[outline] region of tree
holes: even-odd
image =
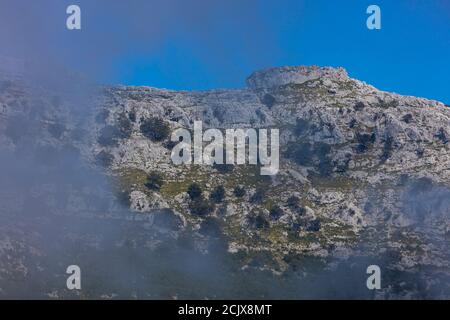
[[[147,176],[147,180],[145,184],[146,187],[152,190],[160,190],[163,184],[163,180],[161,175],[157,172],[155,171],[153,171]]]
[[[270,210],[270,217],[275,220],[277,220],[283,215],[283,211],[280,207],[275,205]]]
[[[222,202],[225,196],[225,190],[223,186],[221,185],[219,185],[211,192],[210,197],[211,200],[216,203]]]
[[[201,197],[199,197],[189,203],[189,208],[192,214],[200,216],[204,216],[210,213],[214,210],[214,206],[212,204]]]
[[[298,208],[300,201],[300,199],[296,196],[292,196],[290,197],[289,197],[287,201],[287,205],[291,208],[296,209],[294,208]]]
[[[161,119],[157,118],[148,118],[150,119],[145,119],[140,126],[140,129],[143,135],[153,141],[158,142],[164,140],[169,136],[170,132],[170,128],[168,124]]]
[[[190,184],[187,190],[187,192],[192,201],[193,200],[201,198],[202,192],[202,191],[200,187],[197,183],[193,183],[191,184]]]
[[[233,192],[235,196],[239,198],[245,196],[246,192],[246,191],[243,187],[239,186],[235,187]]]
[[[258,188],[252,196],[251,195],[250,202],[253,203],[260,203],[262,201],[265,194],[264,190],[262,188]]]

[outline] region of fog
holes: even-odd
[[[186,229],[173,238],[173,231],[179,231],[178,221],[173,222],[164,212],[144,215],[132,212],[119,201],[114,182],[103,170],[87,161],[85,146],[90,142],[86,132],[87,120],[96,110],[104,82],[109,82],[116,58],[133,51],[146,52],[163,44],[166,36],[174,32],[174,27],[193,32],[202,46],[206,46],[213,57],[205,57],[205,64],[210,59],[218,59],[231,68],[239,68],[232,62],[238,59],[260,59],[263,66],[269,59],[261,49],[273,38],[253,11],[254,1],[228,1],[227,5],[205,0],[185,1],[177,0],[153,2],[145,1],[76,1],[82,9],[82,31],[78,33],[65,30],[65,9],[72,1],[48,0],[44,1],[0,0],[0,80],[7,85],[12,79],[27,103],[18,103],[16,109],[0,118],[1,126],[13,141],[13,146],[0,139],[0,298],[154,298],[158,299],[195,298],[374,298],[376,294],[367,290],[365,268],[374,261],[362,255],[341,261],[328,261],[300,256],[291,257],[288,272],[281,275],[254,266],[243,269],[238,256],[227,252],[227,238],[213,234],[199,235]],[[439,188],[437,192],[413,194],[414,202],[406,201],[407,210],[421,219],[431,205],[433,212],[448,212],[448,191]],[[221,27],[240,30],[243,54],[230,60],[232,49],[221,46]],[[66,287],[66,267],[78,264],[82,271],[82,291],[69,291]],[[236,13],[236,20],[222,26],[213,22],[214,37],[205,26],[225,11]],[[56,138],[48,132],[49,125],[56,123],[63,126],[61,136]],[[207,241],[208,254],[198,251],[198,243]],[[386,276],[401,282],[399,273],[387,270]],[[248,18],[255,29],[241,29],[245,20],[248,26]],[[177,19],[175,26],[167,21]]]

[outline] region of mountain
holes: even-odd
[[[386,270],[397,270],[413,275],[424,272],[426,287],[436,285],[434,276],[449,277],[450,195],[450,108],[440,102],[381,91],[361,81],[350,78],[343,68],[304,66],[273,68],[256,72],[248,77],[246,89],[200,91],[177,91],[147,87],[113,86],[86,94],[86,100],[67,99],[65,94],[32,89],[21,84],[19,79],[0,82],[0,149],[17,154],[32,149],[32,158],[47,164],[55,157],[62,157],[65,169],[69,158],[79,157],[83,166],[104,173],[112,193],[96,195],[105,201],[103,218],[121,218],[121,207],[110,203],[114,197],[125,207],[130,208],[143,223],[153,225],[162,224],[166,236],[177,239],[187,232],[193,235],[194,248],[205,254],[212,250],[215,239],[223,239],[227,252],[239,258],[240,266],[283,274],[302,262],[301,257],[313,257],[325,261],[345,261],[356,256],[366,257]],[[170,154],[176,143],[170,140],[171,133],[178,128],[194,129],[194,121],[202,121],[203,129],[279,129],[280,170],[274,175],[260,175],[260,165],[212,165],[194,164],[174,165]],[[60,206],[57,211],[69,216],[84,213],[89,206],[84,196],[75,196],[77,192],[97,194],[83,189],[76,191],[72,201]],[[419,289],[397,288],[402,296]],[[446,295],[449,289],[439,287],[436,296]],[[384,289],[383,294],[393,294],[393,287]]]

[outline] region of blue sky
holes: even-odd
[[[100,82],[108,84],[144,85],[176,89],[198,90],[216,88],[236,88],[245,86],[245,79],[253,71],[273,66],[298,65],[342,66],[354,77],[365,81],[383,90],[435,99],[450,104],[450,0],[230,0],[224,1],[202,0],[45,0],[33,2],[21,0],[10,0],[9,5],[0,9],[0,17],[9,28],[0,30],[1,43],[14,43],[14,50],[40,56],[49,61],[57,61],[83,73]],[[82,12],[82,31],[68,31],[65,27],[66,7],[70,4],[79,4]],[[366,9],[372,3],[381,7],[382,30],[368,30],[366,26]]]
[[[329,1],[317,0],[293,1],[260,1],[249,7],[244,7],[239,15],[233,10],[241,7],[230,4],[227,10],[209,12],[210,18],[205,25],[193,30],[175,22],[171,31],[153,47],[146,52],[125,52],[114,60],[114,72],[108,80],[132,85],[147,85],[177,89],[206,89],[220,87],[242,87],[246,78],[252,71],[272,66],[299,65],[344,66],[351,76],[365,81],[381,89],[409,95],[421,96],[450,103],[450,1]],[[382,15],[382,29],[370,31],[366,27],[366,8],[371,4],[379,4]]]

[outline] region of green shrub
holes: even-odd
[[[276,101],[276,100],[273,96],[269,94],[265,94],[262,99],[261,101],[264,105],[270,109],[272,108]]]
[[[165,140],[168,137],[170,133],[170,128],[168,124],[161,119],[157,118],[144,119],[140,126],[140,129],[143,135],[153,141],[157,142]]]
[[[187,192],[191,200],[193,200],[201,198],[202,195],[202,191],[200,187],[197,183],[193,183],[191,184],[190,184],[187,190]]]
[[[220,174],[225,174],[233,172],[234,166],[235,165],[229,164],[220,164],[214,163],[213,166],[213,168],[217,170]]]
[[[283,211],[280,207],[275,205],[270,210],[270,216],[273,220],[277,220],[283,215]]]
[[[296,208],[299,207],[300,201],[300,199],[296,196],[292,196],[287,199],[287,203],[288,207],[292,208]]]
[[[250,200],[251,203],[261,203],[265,195],[265,193],[264,189],[260,188],[259,187],[251,197]]]
[[[265,229],[269,227],[269,223],[263,214],[259,213],[252,213],[248,215],[247,221],[249,225],[252,229]]]
[[[240,197],[241,197],[245,196],[246,192],[246,190],[242,187],[238,186],[236,187],[235,187],[233,192],[235,196],[239,198]]]
[[[195,215],[202,216],[204,216],[210,213],[214,210],[214,206],[212,204],[201,197],[197,197],[199,198],[195,198],[195,200],[191,201],[189,205],[190,212]]]
[[[148,174],[146,183],[145,184],[146,187],[151,190],[160,190],[164,182],[162,176],[158,172],[154,171],[153,171]]]
[[[222,202],[225,196],[225,190],[223,186],[221,185],[220,185],[213,190],[210,195],[210,198],[213,202],[218,203]]]

